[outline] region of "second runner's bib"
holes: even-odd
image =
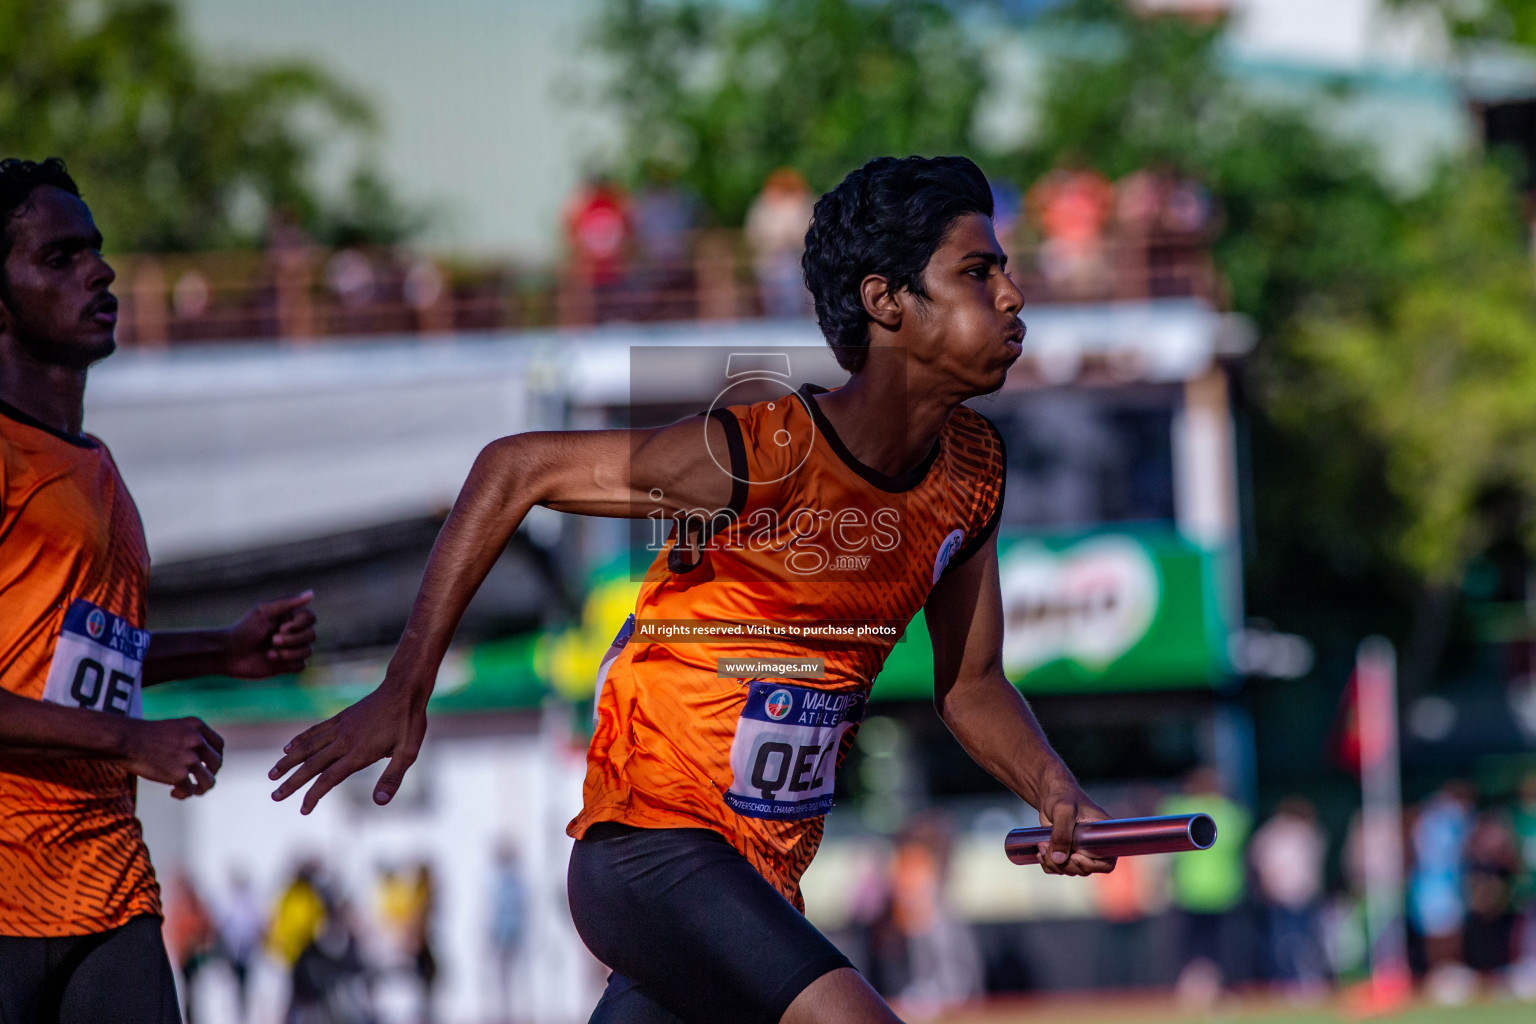
[[[759,680],[751,682],[747,702],[740,716],[730,754],[733,781],[723,800],[740,815],[757,818],[798,819],[824,815],[832,806],[837,753],[845,732],[862,718],[867,698],[863,693],[837,693]]]

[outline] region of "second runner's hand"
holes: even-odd
[[[404,689],[391,686],[388,679],[378,689],[329,719],[301,733],[284,748],[285,753],[268,774],[274,781],[292,772],[272,794],[274,800],[284,800],[314,779],[301,804],[301,813],[308,815],[323,796],[347,777],[387,757],[390,762],[374,789],[373,799],[379,805],[387,804],[397,791],[407,770],[417,758],[427,727],[425,707],[412,700]]]

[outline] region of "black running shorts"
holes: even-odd
[[[118,928],[90,935],[53,938],[0,936],[0,1024],[181,1024],[173,974],[161,934],[161,918],[147,915],[136,917]]]
[[[615,972],[589,1024],[776,1024],[798,994],[823,974],[852,964],[720,835],[705,829],[640,829],[613,823],[597,823],[574,846],[568,873],[568,897],[576,929],[592,953]]]

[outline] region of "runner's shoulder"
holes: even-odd
[[[952,412],[945,426],[945,432],[957,437],[990,441],[996,444],[1001,451],[1003,442],[1000,431],[990,420],[974,409],[965,405],[958,405]]]
[[[954,409],[942,431],[944,442],[954,457],[950,461],[978,471],[985,477],[1003,474],[1007,462],[1006,445],[1000,430],[987,418],[970,407],[962,405]]]

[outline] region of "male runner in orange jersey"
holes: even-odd
[[[301,669],[315,637],[308,594],[257,606],[230,629],[151,633],[144,629],[149,558],[138,513],[104,444],[81,431],[87,368],[113,351],[117,304],[109,289],[115,276],[99,252],[103,240],[61,161],[0,160],[0,617],[0,1023],[9,1024],[177,1024],[181,1020],[161,930],[159,891],[135,813],[137,776],[167,784],[178,799],[205,793],[220,767],[223,740],[198,718],[146,722],[140,716],[141,685],[212,673],[254,678]]]
[[[895,639],[890,634],[676,642],[654,635],[656,620],[904,625],[923,608],[935,648],[935,702],[946,724],[978,762],[1036,808],[1053,831],[1041,861],[1049,873],[1081,875],[1113,867],[1072,847],[1075,822],[1104,818],[1051,748],[1001,666],[1002,618],[995,536],[1005,467],[1001,436],[963,401],[998,390],[1022,347],[1022,300],[993,231],[991,192],[979,170],[964,158],[871,161],[819,200],[803,262],[822,330],[850,380],[830,393],[813,387],[654,430],[532,433],[500,439],[482,451],[438,539],[404,635],[380,689],[293,740],[271,772],[282,800],[309,782],[304,813],[344,777],[387,756],[374,800],[388,802],[422,744],[428,696],[460,615],[532,505],[596,516],[674,515],[681,525],[646,575],[636,610],[605,661],[568,881],[572,915],[585,942],[614,971],[593,1022],[881,1022],[897,1019],[847,960],[798,913],[800,876],[816,850],[838,763],[861,719],[870,687]],[[821,678],[732,677],[729,662],[808,654],[822,657]]]

